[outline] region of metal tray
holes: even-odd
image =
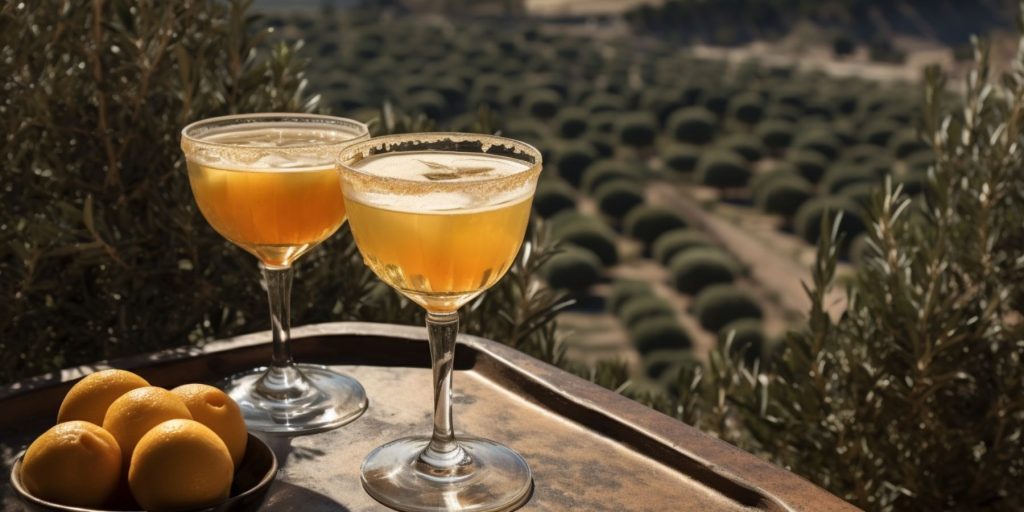
[[[460,334],[456,353],[455,412],[456,430],[503,442],[525,456],[534,472],[535,490],[524,511],[721,511],[744,510],[844,511],[858,509],[795,475],[637,403],[490,340]],[[357,471],[365,454],[385,441],[411,434],[430,434],[431,396],[428,351],[423,328],[367,323],[329,323],[295,328],[293,335],[296,360],[330,365],[361,380],[370,398],[370,410],[354,423],[326,433],[295,437],[263,437],[278,456],[282,468],[261,510],[318,512],[388,510],[362,491]],[[263,332],[208,344],[202,348],[159,352],[88,367],[73,368],[0,388],[0,446],[7,475],[16,454],[54,422],[58,405],[75,378],[109,366],[134,370],[155,385],[170,387],[189,381],[210,381],[269,361],[269,333]],[[8,481],[0,484],[0,498],[5,510],[21,510]]]

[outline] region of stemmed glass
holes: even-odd
[[[516,452],[490,440],[454,435],[452,411],[452,381],[459,308],[497,282],[511,266],[524,238],[536,183],[541,169],[541,155],[536,149],[514,140],[486,135],[449,133],[424,133],[380,137],[345,148],[339,157],[345,200],[355,241],[365,261],[379,278],[427,310],[427,328],[432,362],[434,399],[433,435],[398,439],[375,449],[363,462],[361,473],[363,488],[378,501],[401,511],[476,511],[509,510],[527,501],[532,487],[532,474],[525,460]]]
[[[186,156],[190,186],[200,210],[211,226],[226,239],[258,257],[269,300],[273,338],[271,364],[229,377],[219,385],[239,403],[249,429],[271,433],[308,433],[337,427],[358,418],[368,406],[365,391],[358,381],[322,366],[293,363],[290,342],[290,295],[294,261],[334,233],[345,222],[346,214],[335,158],[343,147],[370,138],[366,125],[349,119],[307,114],[252,114],[211,118],[188,125],[182,130],[181,146]]]

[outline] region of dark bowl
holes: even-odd
[[[234,512],[254,510],[264,501],[267,492],[277,473],[278,465],[275,455],[268,445],[258,438],[249,433],[246,453],[233,478],[230,498],[215,506],[195,510],[187,512]],[[21,453],[12,468],[11,475],[11,484],[27,509],[33,512],[115,512],[106,510],[60,505],[32,496],[23,486],[20,477],[20,470],[24,453]]]

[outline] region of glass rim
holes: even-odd
[[[350,118],[310,113],[267,112],[263,113],[236,114],[206,118],[191,123],[182,128],[180,135],[183,143],[220,148],[269,149],[263,146],[244,144],[228,144],[210,141],[195,137],[190,131],[209,125],[216,125],[223,122],[225,126],[230,126],[230,122],[237,121],[240,127],[250,123],[257,123],[264,119],[269,123],[291,120],[313,124],[317,121],[322,121],[321,126],[346,126],[354,129],[351,137],[344,140],[329,142],[288,146],[288,150],[299,149],[321,148],[339,145],[349,145],[361,138],[369,136],[369,128],[367,124]]]
[[[343,175],[351,173],[364,179],[381,183],[399,183],[428,188],[464,188],[518,180],[540,172],[543,166],[543,159],[541,151],[527,143],[503,136],[465,132],[437,131],[376,136],[366,140],[354,143],[341,150],[335,161]],[[369,151],[376,148],[404,143],[425,144],[445,141],[454,143],[463,142],[477,142],[490,147],[495,146],[509,148],[512,153],[518,153],[533,158],[534,162],[512,156],[494,154],[487,151],[465,151],[466,154],[501,156],[518,159],[531,165],[523,170],[501,176],[476,179],[469,181],[433,181],[427,182],[399,177],[374,174],[352,167],[349,163],[357,156],[369,156]],[[398,153],[403,151],[386,150],[378,154]]]

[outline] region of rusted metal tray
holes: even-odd
[[[632,401],[495,342],[472,336],[460,336],[456,359],[455,400],[457,431],[497,440],[520,452],[534,471],[535,491],[523,511],[713,511],[758,510],[842,511],[858,509],[793,474]],[[362,458],[374,447],[401,436],[429,433],[431,409],[430,370],[424,329],[383,324],[333,323],[298,327],[293,332],[296,360],[330,365],[361,380],[370,398],[370,410],[354,423],[329,432],[297,437],[264,437],[280,459],[281,471],[261,509],[275,511],[366,511],[387,510],[361,490],[358,473]],[[270,333],[259,333],[208,344],[201,349],[162,352],[116,361],[109,365],[138,372],[153,384],[170,387],[189,381],[210,381],[269,361]],[[0,388],[0,443],[6,476],[16,454],[35,436],[53,424],[60,400],[76,378],[107,365],[71,369]],[[21,510],[7,480],[0,484],[0,496],[5,510]]]

